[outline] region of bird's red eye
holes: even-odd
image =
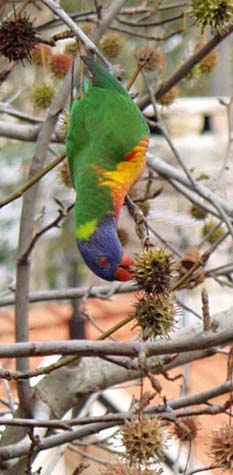
[[[98,260],[99,265],[103,267],[107,266],[109,263],[108,259],[105,257],[100,257]]]

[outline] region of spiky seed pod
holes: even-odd
[[[198,220],[202,220],[206,218],[207,214],[208,214],[206,210],[200,206],[195,204],[194,204],[190,207],[189,211],[190,215],[194,218]]]
[[[134,306],[134,311],[131,315],[136,319],[137,323],[142,329],[144,338],[155,338],[158,336],[167,336],[173,328],[175,323],[176,309],[176,305],[175,301],[171,296],[162,294],[145,294],[137,300]]]
[[[43,64],[48,65],[52,54],[52,49],[49,45],[39,43],[41,44],[36,45],[36,47],[32,50],[31,57],[32,62],[37,65],[41,65]]]
[[[106,33],[102,38],[100,42],[100,45],[103,52],[107,58],[111,59],[116,58],[119,54],[124,44],[124,40],[121,34],[120,34],[116,32],[109,32],[111,33]]]
[[[161,105],[168,106],[172,104],[175,100],[177,98],[177,94],[178,92],[176,87],[173,87],[158,100],[158,101]]]
[[[95,26],[94,23],[90,22],[86,22],[82,24],[82,29],[84,33],[88,36],[90,34],[94,27]]]
[[[195,44],[193,49],[195,53],[201,49],[204,45],[204,42],[200,40],[201,41],[197,41]]]
[[[60,180],[66,187],[71,188],[73,187],[69,171],[68,164],[67,160],[64,160],[60,166],[59,165],[58,171],[60,179]]]
[[[53,85],[44,83],[43,83],[36,85],[32,93],[32,99],[34,107],[38,109],[45,109],[49,107],[55,94],[55,89]]]
[[[37,31],[33,24],[26,15],[23,16],[19,15],[13,20],[7,20],[3,22],[0,26],[0,53],[10,61],[17,61],[31,60],[31,55],[35,45],[40,41],[37,35]]]
[[[71,41],[67,43],[65,47],[65,53],[67,53],[73,56],[75,56],[77,54],[78,50],[78,45],[77,41]]]
[[[188,442],[192,441],[197,437],[198,431],[198,425],[196,419],[192,417],[187,417],[185,418],[181,418],[179,419],[179,423],[175,425],[174,430],[174,434],[183,442]]]
[[[207,180],[211,177],[206,173],[205,172],[201,173],[201,174],[197,176],[196,180],[199,181]]]
[[[204,74],[211,72],[215,67],[217,67],[219,60],[219,55],[218,50],[219,49],[215,48],[211,50],[209,54],[204,57],[199,63],[200,68],[200,72]],[[196,52],[201,49],[204,45],[203,41],[198,41],[194,47],[194,52]]]
[[[205,2],[202,0],[192,0],[192,13],[195,18],[195,22],[201,27],[202,33],[208,25],[213,33],[219,32],[219,33],[223,32],[232,21],[233,17],[233,7],[232,0],[205,0]]]
[[[146,44],[140,48],[139,49],[136,54],[136,58],[139,64],[144,64],[144,69],[147,71],[152,71],[156,69],[162,69],[164,62],[164,56],[162,51],[158,48],[153,47],[148,44]]]
[[[129,242],[129,235],[128,231],[124,228],[121,227],[117,229],[117,231],[118,237],[123,247]]]
[[[122,442],[125,447],[126,455],[130,463],[146,463],[150,459],[158,462],[162,460],[163,456],[162,452],[165,447],[165,441],[166,437],[165,433],[164,424],[158,419],[150,419],[145,417],[141,420],[134,420],[126,422],[122,430]]]
[[[143,470],[143,469],[133,465],[130,466],[126,464],[120,464],[120,463],[115,465],[104,467],[99,473],[99,475],[160,475],[164,472],[161,470],[153,470],[147,469]]]
[[[73,59],[72,55],[67,53],[62,53],[60,54],[56,54],[51,57],[50,63],[50,67],[51,71],[56,78],[59,79],[63,79],[65,75],[68,71],[72,65]]]
[[[209,73],[218,66],[219,60],[219,54],[217,48],[214,48],[208,55],[203,58],[203,59],[200,63],[201,72],[204,74]]]
[[[186,79],[191,81],[194,80],[198,79],[199,75],[200,77],[201,71],[200,65],[199,63],[197,64],[190,70],[186,76]]]
[[[211,219],[203,226],[202,231],[203,238],[204,237],[206,237],[208,242],[211,244],[215,243],[220,237],[224,235],[225,231],[225,228],[222,226],[217,227],[217,224],[215,220]]]
[[[148,293],[153,292],[158,294],[168,292],[170,289],[170,285],[174,268],[174,258],[168,250],[156,247],[144,250],[137,256],[135,264],[132,269],[132,271],[137,282],[139,289],[143,290]]]
[[[220,427],[212,432],[210,439],[208,450],[208,454],[215,464],[222,466],[224,470],[233,471],[233,425],[225,425]]]

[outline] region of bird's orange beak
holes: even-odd
[[[121,262],[115,273],[115,279],[119,281],[127,281],[132,279],[133,277],[132,271],[130,269],[134,264],[134,262],[131,257],[127,255],[123,255]]]

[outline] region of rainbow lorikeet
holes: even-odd
[[[88,267],[98,276],[109,281],[117,280],[124,281],[131,279],[132,275],[130,271],[133,261],[129,256],[125,255],[118,237],[116,228],[119,215],[126,193],[139,178],[143,172],[147,147],[149,139],[149,129],[139,109],[117,79],[112,76],[106,69],[95,63],[92,59],[85,57],[83,59],[87,67],[90,78],[85,88],[84,94],[81,98],[73,102],[68,126],[67,139],[67,154],[70,173],[73,185],[77,193],[77,197],[75,205],[75,221],[77,245],[82,256]]]

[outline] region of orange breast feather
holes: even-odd
[[[99,186],[108,187],[111,189],[112,198],[114,203],[115,215],[117,220],[126,194],[130,189],[138,180],[142,174],[144,169],[145,163],[145,157],[149,140],[147,136],[139,142],[133,149],[117,166],[115,170],[109,171],[103,170],[98,167],[96,170],[100,176],[99,181]]]

